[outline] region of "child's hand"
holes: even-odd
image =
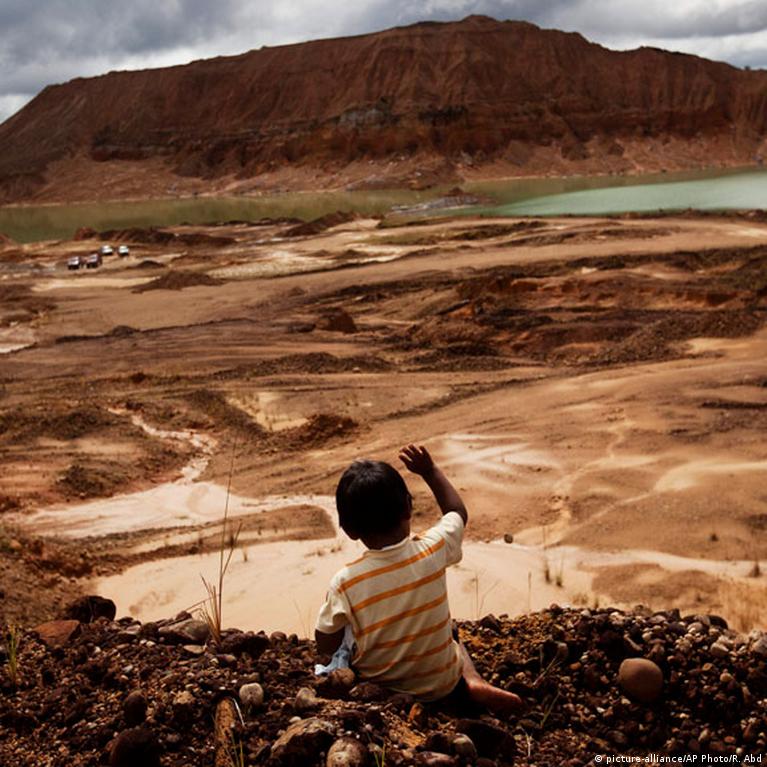
[[[409,471],[423,477],[434,471],[434,462],[426,448],[422,446],[416,447],[413,443],[401,449],[399,456]]]

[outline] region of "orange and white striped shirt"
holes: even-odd
[[[330,635],[351,624],[356,647],[351,661],[360,677],[397,691],[409,693],[424,701],[435,700],[447,695],[459,681],[462,673],[462,664],[459,646],[452,636],[445,573],[447,567],[460,561],[464,522],[458,512],[447,512],[437,525],[425,532],[379,550],[370,549],[359,559],[345,566],[332,578],[326,600],[319,612],[316,629]]]

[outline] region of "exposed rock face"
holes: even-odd
[[[152,71],[117,72],[49,87],[0,128],[0,201],[30,199],[48,184],[64,183],[52,163],[65,162],[81,170],[107,160],[163,161],[171,172],[189,178],[249,177],[290,164],[329,170],[357,160],[398,160],[414,156],[471,167],[499,159],[523,173],[582,167],[597,155],[603,169],[628,170],[662,149],[679,165],[707,162],[751,162],[763,146],[767,117],[767,72],[743,71],[725,64],[648,48],[613,53],[575,34],[537,28],[533,24],[476,17],[453,23],[427,22],[358,37],[271,48]]]

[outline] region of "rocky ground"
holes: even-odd
[[[114,621],[114,603],[97,597],[83,597],[62,612],[62,619],[16,631],[17,650],[7,635],[2,650],[0,763],[19,766],[140,765],[306,765],[478,765],[585,765],[597,755],[634,754],[742,756],[763,754],[767,737],[767,637],[764,633],[738,634],[719,616],[636,610],[551,608],[515,619],[487,615],[478,622],[461,622],[459,632],[482,673],[497,685],[520,694],[528,704],[525,713],[503,722],[463,702],[424,705],[358,680],[347,669],[319,679],[312,672],[317,653],[313,642],[293,636],[224,630],[220,643],[211,638],[209,626],[186,612],[168,620],[142,624],[128,617]]]

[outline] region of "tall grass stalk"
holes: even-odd
[[[238,542],[242,527],[241,521],[234,530],[230,528],[227,538],[227,529],[229,505],[235,460],[236,446],[236,441],[233,445],[227,484],[226,497],[219,546],[219,562],[217,583],[212,583],[202,576],[201,577],[208,596],[202,604],[201,612],[215,643],[220,644],[222,635],[222,619],[224,579]]]
[[[557,587],[562,588],[564,580],[564,553],[562,553],[560,560],[558,571],[556,572],[555,581]]]
[[[308,637],[310,628],[310,608],[307,608],[305,612],[302,612],[296,599],[292,599],[300,623],[304,637]]]
[[[482,573],[475,570],[473,578],[475,610],[475,620],[479,620],[484,609],[485,600],[494,589],[498,586],[500,581],[496,581],[488,588],[481,593],[479,588],[480,584],[480,580],[484,571]]]
[[[247,763],[245,757],[244,750],[242,742],[237,739],[233,731],[229,731],[229,737],[230,741],[227,748],[227,758],[230,764],[230,767],[247,767]]]
[[[550,704],[547,708],[542,717],[540,724],[540,729],[543,730],[544,729],[552,711],[560,696],[560,692],[561,691],[557,690],[556,694]]]
[[[19,677],[18,652],[21,636],[21,632],[19,628],[12,624],[8,625],[6,635],[6,648],[8,657],[7,664],[7,674],[10,682],[14,687],[17,685]]]

